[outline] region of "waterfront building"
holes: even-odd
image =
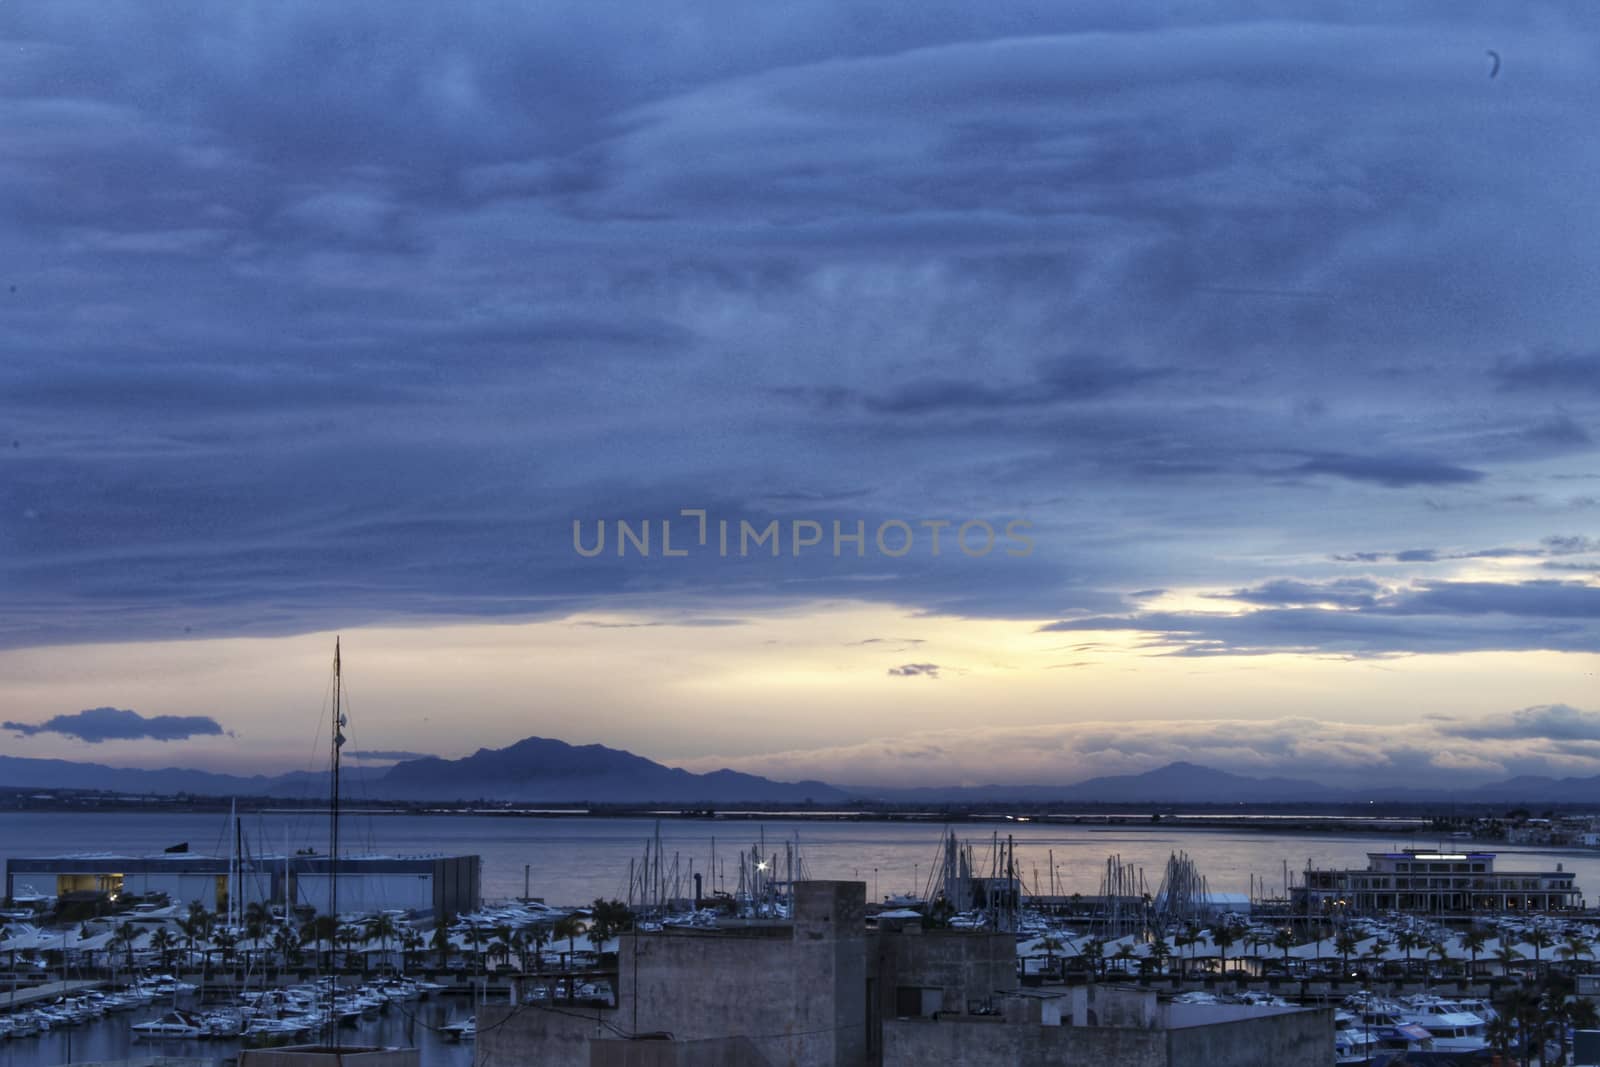
[[[67,899],[114,899],[125,894],[143,896],[160,893],[181,906],[197,900],[210,911],[227,912],[232,892],[236,904],[304,905],[327,911],[331,864],[326,854],[267,855],[237,859],[184,850],[137,856],[104,852],[42,857],[7,858],[5,885],[7,900],[26,890]],[[341,856],[338,866],[340,912],[355,914],[397,909],[419,915],[443,916],[476,910],[481,904],[481,858],[475,855],[443,856]]]
[[[1302,914],[1362,914],[1392,911],[1448,915],[1563,912],[1582,908],[1583,901],[1572,872],[1565,872],[1559,863],[1554,871],[1497,871],[1495,852],[1448,852],[1407,849],[1399,852],[1369,852],[1367,868],[1306,869],[1303,884],[1292,889],[1295,910]]]

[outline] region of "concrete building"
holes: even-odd
[[[1163,1001],[1151,990],[1083,985],[1052,992],[1024,991],[1002,999],[1000,1016],[942,1016],[937,1019],[896,1019],[885,1024],[882,1067],[926,1067],[931,1064],[959,1064],[963,1067],[1052,1067],[1059,1064],[1116,1067],[1275,1067],[1298,1065],[1323,1067],[1333,1062],[1333,1010],[1231,1004],[1203,1004]]]
[[[1465,915],[1475,912],[1508,913],[1524,912],[1545,913],[1579,909],[1583,902],[1572,872],[1565,872],[1559,864],[1554,872],[1495,871],[1495,853],[1406,850],[1388,853],[1370,852],[1366,869],[1310,869],[1305,872],[1304,884],[1292,890],[1295,908],[1303,914],[1325,913],[1342,909],[1354,913],[1372,913],[1390,910]]]
[[[25,888],[59,897],[164,894],[179,905],[199,900],[208,910],[225,911],[234,884],[243,903],[312,905],[320,912],[327,911],[331,864],[327,855],[258,856],[238,862],[236,874],[229,858],[181,851],[139,856],[99,853],[7,859],[5,888],[7,900]],[[479,908],[481,901],[481,859],[476,856],[342,856],[339,865],[339,908],[342,914],[397,909],[423,914],[450,915]]]
[[[1156,1050],[1128,1063],[1164,1067],[1202,1063],[1228,1067],[1291,1067],[1332,1062],[1332,1014],[1290,1010],[1293,1021],[1272,1021],[1281,1010],[1228,1006],[1208,1022],[1194,1013],[1201,1006],[1159,1005],[1153,991],[1099,1001],[1081,987],[1066,994],[1016,990],[1015,938],[1005,933],[923,929],[910,923],[866,928],[864,883],[804,882],[796,884],[793,921],[624,935],[620,942],[615,1006],[568,1008],[538,1002],[480,1007],[475,1060],[482,1067],[688,1067],[925,1067],[937,1063],[1047,1063],[1122,1064],[1125,1060],[1094,1055],[1123,1045]],[[1087,1058],[1051,1059],[1054,1049],[1088,1048]],[[948,1051],[969,1047],[974,1057],[987,1045],[1010,1050],[972,1059]],[[1208,1041],[1216,1058],[1182,1058]],[[1234,1039],[1208,1027],[1242,1024]],[[1241,1049],[1271,1050],[1274,1060]]]

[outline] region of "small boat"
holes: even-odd
[[[465,1019],[452,1022],[440,1027],[440,1032],[450,1039],[460,1041],[476,1039],[476,1016]]]
[[[175,1009],[156,1019],[130,1025],[130,1032],[137,1038],[198,1038],[206,1032],[205,1025],[200,1018],[188,1012]]]

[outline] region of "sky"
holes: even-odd
[[[4,754],[269,773],[316,764],[334,634],[343,635],[354,741],[374,764],[418,752],[457,756],[535,735],[618,746],[676,765],[862,784],[1050,783],[1148,769],[1174,759],[1335,783],[1487,781],[1515,774],[1600,774],[1600,466],[1600,343],[1597,339],[1600,12],[1579,5],[1430,3],[981,5],[524,3],[162,4],[11,0],[0,6],[0,354],[0,717]]]

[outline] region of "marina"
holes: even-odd
[[[641,935],[746,938],[794,923],[799,888],[859,882],[869,938],[926,928],[1005,940],[991,963],[1019,994],[1093,986],[1141,988],[1160,998],[1161,1011],[1333,1009],[1338,1064],[1377,1063],[1399,1051],[1476,1055],[1521,1038],[1493,1005],[1528,984],[1587,975],[1600,943],[1600,920],[1581,907],[1588,857],[1507,848],[1519,871],[1558,871],[1563,892],[1535,910],[1488,908],[1464,917],[1450,899],[1425,898],[1409,911],[1335,893],[1355,877],[1489,878],[1497,853],[1447,852],[1412,835],[1379,843],[1357,837],[1156,829],[1078,832],[1027,822],[978,838],[916,825],[786,821],[772,828],[708,821],[596,820],[392,817],[381,828],[404,827],[410,847],[453,852],[455,866],[480,872],[486,892],[451,898],[457,906],[436,916],[416,870],[402,877],[395,908],[384,908],[382,876],[348,897],[334,924],[314,906],[329,887],[310,880],[262,881],[305,894],[248,896],[245,864],[183,850],[138,855],[140,840],[230,840],[215,816],[26,813],[4,827],[11,892],[0,958],[10,960],[9,989],[0,989],[0,1067],[60,1064],[77,1032],[77,1058],[117,1059],[158,1047],[162,1054],[228,1060],[240,1049],[318,1039],[346,1030],[348,1042],[414,1044],[431,1067],[466,1064],[480,1038],[480,1014],[522,1009],[621,1012],[627,994],[619,960]],[[64,842],[117,840],[128,856],[98,850],[47,857],[16,855],[47,833]],[[113,868],[135,868],[207,894],[185,905]],[[264,838],[313,838],[326,823],[301,820],[257,826]],[[1589,1017],[1566,1008],[1539,1031],[1567,1041]],[[260,858],[263,871],[294,853]],[[1297,870],[1286,856],[1307,853]]]

